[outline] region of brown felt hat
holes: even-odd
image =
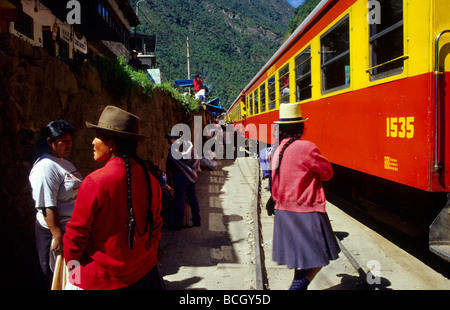
[[[141,141],[147,138],[147,137],[139,134],[139,128],[140,118],[135,115],[128,112],[124,110],[114,106],[106,106],[103,111],[100,117],[97,125],[86,121],[86,125],[88,128],[97,130],[97,131],[111,136],[135,140]]]

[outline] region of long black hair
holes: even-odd
[[[278,162],[277,164],[275,173],[274,178],[278,175],[279,175],[279,171],[282,159],[285,151],[287,147],[291,145],[294,141],[299,140],[300,140],[303,134],[304,130],[304,122],[299,122],[301,123],[284,124],[280,124],[279,127],[279,138],[278,140],[280,144],[284,139],[289,138],[287,142],[283,147],[279,154]]]
[[[62,137],[63,135],[69,133],[72,137],[74,134],[74,129],[71,124],[64,120],[57,120],[51,122],[44,127],[41,131],[40,137],[38,141],[36,142],[35,149],[32,155],[30,163],[32,167],[35,162],[43,153],[47,153],[51,154],[52,150],[50,146],[47,141],[48,137],[51,143]]]
[[[130,139],[102,136],[102,139],[108,140],[111,139],[114,141],[116,147],[115,150],[115,155],[124,159],[126,171],[127,191],[127,204],[130,216],[128,226],[128,240],[129,248],[133,250],[133,242],[135,229],[140,236],[143,236],[148,230],[148,242],[150,242],[153,228],[152,198],[151,182],[149,174],[149,167],[145,160],[138,157],[137,154],[138,141]],[[131,169],[130,158],[134,159],[142,168],[144,170],[144,174],[146,178],[148,190],[148,201],[149,207],[147,215],[147,224],[144,231],[141,234],[136,225],[136,221],[132,206],[131,185]]]

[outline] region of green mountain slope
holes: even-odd
[[[320,1],[321,0],[305,0],[302,5],[298,6],[295,10],[293,18],[292,18],[288,24],[286,35],[287,39],[296,29],[303,21],[314,9]]]
[[[156,57],[164,80],[172,82],[176,79],[188,79],[186,38],[189,37],[190,49],[190,62],[191,76],[200,75],[206,85],[210,86],[212,98],[219,97],[222,105],[227,107],[233,102],[240,92],[280,46],[288,24],[293,15],[294,9],[286,0],[154,0],[139,2],[138,13],[142,25],[138,27],[138,31],[157,35]],[[131,4],[135,6],[136,0],[130,0]]]

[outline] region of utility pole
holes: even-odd
[[[192,78],[191,77],[190,68],[190,51],[189,42],[189,38],[188,36],[186,40],[187,44],[187,69],[188,79]]]
[[[135,31],[134,45],[134,49],[137,50],[137,26],[135,26],[134,33]],[[138,16],[138,6],[140,2],[144,1],[146,0],[139,0],[138,2],[137,0],[136,7],[136,16]]]

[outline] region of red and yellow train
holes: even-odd
[[[226,113],[225,122],[247,126],[251,124],[271,124],[277,119],[280,104],[299,101],[302,105],[303,116],[308,118],[303,138],[314,142],[325,156],[337,167],[379,180],[387,180],[388,184],[401,185],[407,195],[423,192],[439,195],[438,200],[433,196],[425,195],[430,203],[441,202],[444,195],[445,202],[437,208],[443,209],[450,189],[450,68],[450,5],[448,0],[432,0],[428,1],[412,0],[323,0],[317,6],[244,89]],[[273,143],[268,135],[261,135],[260,142]],[[445,237],[439,239],[450,239],[447,221]],[[434,212],[437,206],[424,206]]]

